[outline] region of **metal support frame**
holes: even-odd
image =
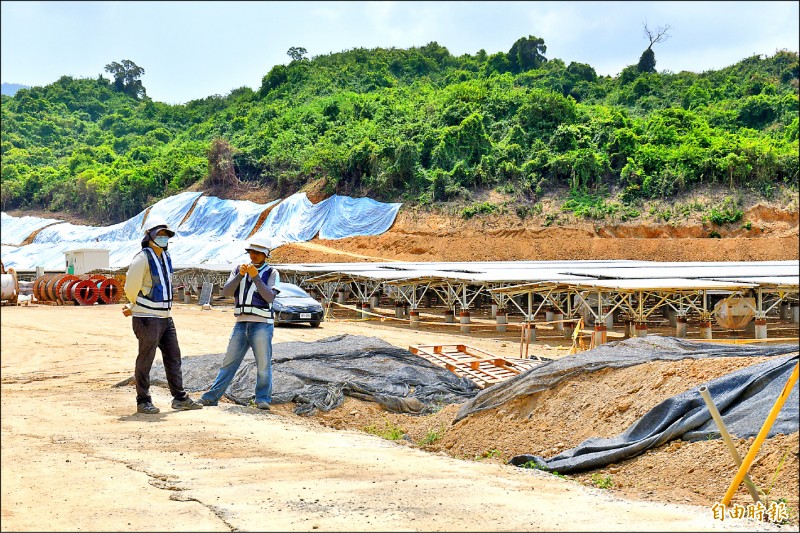
[[[411,310],[417,310],[419,306],[420,301],[431,286],[430,282],[421,283],[411,282],[407,284],[402,284],[398,282],[394,282],[388,285],[397,291],[396,292],[409,304]],[[418,293],[418,287],[425,286],[421,293]]]

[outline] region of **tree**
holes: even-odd
[[[547,49],[543,39],[531,35],[526,38],[521,38],[516,41],[508,53],[508,59],[512,72],[516,74],[530,70],[539,68],[548,59],[543,56]]]
[[[303,47],[296,47],[292,46],[294,47],[290,47],[287,53],[293,61],[303,60],[305,55],[307,54],[307,50]]]
[[[239,186],[239,181],[236,175],[234,163],[233,159],[234,151],[233,147],[225,140],[220,138],[216,138],[212,140],[208,153],[208,175],[205,183],[211,187],[220,187],[229,188]]]
[[[669,38],[667,32],[670,28],[670,26],[659,27],[654,31],[648,28],[646,20],[644,26],[644,35],[649,39],[649,44],[647,48],[642,54],[637,65],[637,70],[640,72],[645,72],[656,73],[655,65],[656,65],[655,55],[652,49],[652,46],[657,43],[665,41]]]
[[[145,73],[144,69],[138,66],[132,61],[125,59],[121,63],[113,62],[105,66],[105,71],[110,73],[114,78],[114,86],[117,91],[122,92],[137,99],[146,96],[146,92],[139,78]]]

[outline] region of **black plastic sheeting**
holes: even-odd
[[[515,398],[531,395],[537,392],[550,389],[563,380],[582,373],[598,371],[605,368],[623,368],[657,360],[679,360],[689,358],[720,357],[767,356],[783,355],[799,351],[797,345],[781,345],[761,346],[717,344],[691,341],[672,337],[648,336],[607,343],[591,350],[542,364],[525,373],[513,377],[483,390],[473,399],[462,406],[455,418],[454,423],[473,413],[495,408]]]
[[[397,413],[424,414],[436,411],[446,404],[463,403],[475,396],[479,390],[474,383],[405,350],[374,337],[347,335],[339,335],[312,342],[297,341],[273,344],[273,403],[295,402],[295,414],[312,415],[316,409],[327,411],[340,406],[347,396],[378,403],[388,411]],[[190,392],[206,390],[212,385],[224,357],[224,353],[183,358],[182,366],[185,389]],[[248,351],[225,396],[236,404],[247,405],[254,397],[256,374],[255,360],[252,351]],[[160,361],[154,364],[151,373],[151,385],[167,386],[163,365]]]
[[[484,409],[493,402],[483,396],[508,395],[502,389],[510,387],[517,391],[524,389],[533,391],[551,387],[555,383],[576,373],[582,359],[584,371],[593,371],[608,367],[629,366],[655,360],[708,357],[753,357],[766,356],[775,358],[739,370],[688,390],[658,404],[619,435],[611,438],[589,438],[573,448],[550,458],[527,454],[515,456],[509,462],[517,467],[532,461],[540,469],[566,474],[595,469],[630,458],[677,438],[690,441],[720,438],[719,430],[699,392],[700,386],[706,386],[730,434],[738,438],[751,438],[758,434],[798,362],[798,345],[750,346],[697,343],[669,337],[646,337],[632,339],[602,346],[573,358],[572,364],[562,359],[535,369],[524,375],[514,378],[518,383],[505,382],[485,390],[460,410],[459,415]],[[796,433],[800,426],[798,385],[795,384],[767,436]],[[640,352],[640,360],[636,360],[636,352]],[[607,365],[602,362],[607,355]]]

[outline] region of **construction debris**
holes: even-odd
[[[423,358],[438,366],[445,368],[460,377],[465,377],[482,389],[486,387],[503,381],[542,364],[542,361],[537,361],[497,356],[485,351],[470,346],[457,344],[458,345],[414,345],[409,347],[410,352]]]

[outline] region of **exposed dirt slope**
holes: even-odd
[[[622,369],[605,369],[566,380],[553,389],[515,400],[495,409],[471,415],[452,425],[459,406],[449,405],[434,415],[423,417],[384,413],[377,406],[349,398],[341,408],[315,416],[329,426],[340,429],[368,429],[385,433],[392,427],[400,427],[407,436],[402,442],[467,460],[503,462],[518,454],[532,454],[550,457],[575,446],[589,437],[612,437],[621,433],[658,403],[687,389],[764,360],[759,358],[721,358],[708,360],[657,361]],[[567,477],[592,486],[593,477],[610,478],[613,484],[610,490],[634,498],[686,503],[710,507],[724,495],[737,470],[723,442],[719,439],[692,443],[673,441],[635,458],[597,470]],[[750,473],[753,482],[774,500],[785,497],[793,511],[792,520],[797,524],[798,494],[798,458],[800,454],[798,433],[767,439]],[[739,439],[737,445],[740,456],[746,455],[754,439]],[[743,486],[733,501],[744,505],[752,502]],[[434,443],[424,442],[438,436]]]
[[[662,261],[739,261],[796,260],[800,258],[800,245],[798,229],[798,211],[760,204],[747,209],[744,219],[749,222],[750,230],[741,226],[720,227],[698,221],[682,224],[642,223],[603,224],[571,219],[562,225],[548,224],[540,217],[523,221],[514,215],[489,215],[465,219],[457,215],[424,211],[409,207],[401,209],[393,226],[384,234],[374,237],[356,237],[331,241],[314,239],[311,243],[326,246],[329,250],[294,244],[284,245],[273,253],[275,262],[293,263],[308,262],[355,262],[368,260],[441,261],[624,259]],[[715,231],[720,237],[710,237]]]

